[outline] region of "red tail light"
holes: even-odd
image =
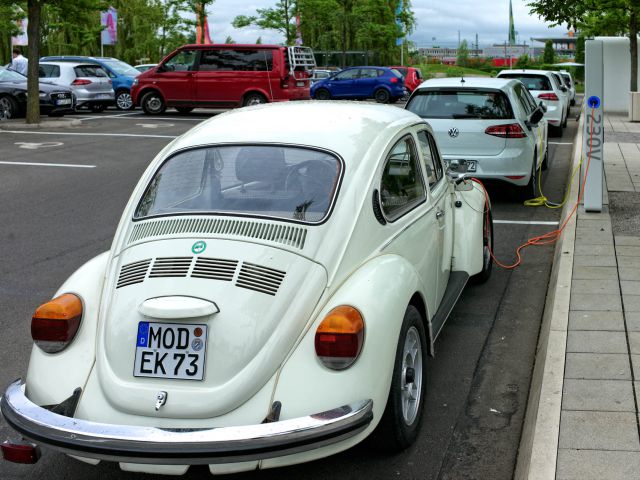
[[[488,127],[485,131],[486,134],[502,138],[526,138],[526,134],[518,123],[513,123],[515,124],[499,125]]]
[[[394,77],[393,76],[390,80],[391,83],[398,83],[398,78]]]
[[[36,344],[44,351],[48,353],[56,353],[62,351],[73,339],[79,328],[83,310],[82,303],[79,297],[73,294],[63,294],[37,308],[32,319],[31,328],[31,335]]]
[[[285,89],[289,88],[289,81],[290,77],[287,75],[281,79],[280,84],[281,88]]]
[[[88,85],[92,83],[92,81],[87,79],[76,79],[70,84],[74,86]]]
[[[538,95],[538,98],[544,100],[553,101],[557,101],[559,100],[558,96],[554,93],[543,93]]]
[[[40,451],[36,445],[28,443],[20,444],[12,443],[5,441],[0,447],[4,459],[13,463],[28,464],[35,464],[40,457]]]
[[[364,337],[364,321],[359,311],[351,306],[340,306],[335,308],[325,317],[316,331],[315,340],[315,348],[317,356],[326,367],[337,370],[341,370],[349,367],[355,362],[362,348]]]

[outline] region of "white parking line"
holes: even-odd
[[[79,168],[95,168],[95,165],[85,165],[63,164],[46,163],[24,162],[0,161],[0,164],[12,165],[31,166],[39,166],[56,167]]]
[[[511,224],[534,225],[549,225],[554,226],[560,223],[556,221],[528,221],[506,220],[498,220],[494,219],[492,223],[499,224]]]
[[[174,139],[179,136],[165,135],[135,134],[113,133],[88,133],[54,132],[31,131],[9,130],[0,130],[0,133],[28,134],[37,135],[45,135],[68,136],[96,136],[119,137],[131,137],[154,138],[163,138]]]
[[[108,118],[120,118],[128,116],[136,115],[140,115],[139,114],[138,112],[131,112],[127,113],[117,114],[112,115],[96,116],[85,116],[79,117],[75,116],[72,118],[77,118],[81,120],[90,120]]]
[[[72,117],[82,120],[80,121],[88,120],[105,119],[128,120],[137,120],[141,117],[145,117],[150,120],[160,120],[179,121],[183,121],[200,122],[208,119],[210,117],[190,118],[183,118],[161,117],[150,117],[144,114],[136,113],[126,113],[128,114],[114,115],[97,116],[85,117]]]
[[[573,143],[571,142],[548,142],[548,144],[557,145],[573,145]]]

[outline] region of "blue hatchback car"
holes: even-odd
[[[113,88],[115,93],[115,101],[116,105],[119,110],[129,110],[134,108],[130,92],[133,81],[140,73],[137,69],[126,63],[115,58],[107,57],[77,56],[49,56],[41,58],[41,61],[59,61],[86,62],[98,64],[105,70],[112,81]]]
[[[337,99],[361,99],[372,98],[381,103],[393,103],[405,95],[404,79],[401,73],[396,70],[384,67],[353,67],[347,68],[328,78],[318,81],[311,86],[310,93],[312,98],[320,100]]]

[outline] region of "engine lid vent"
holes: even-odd
[[[307,229],[301,226],[232,218],[212,217],[208,218],[174,218],[137,222],[132,229],[128,242],[130,244],[146,239],[160,236],[180,234],[191,235],[210,234],[224,236],[241,237],[277,243],[300,249],[304,248],[307,233]]]
[[[151,262],[151,259],[147,259],[128,264],[121,267],[120,275],[119,275],[116,288],[119,288],[130,285],[143,282],[145,278],[148,268]]]
[[[156,258],[155,260],[149,276],[150,278],[165,277],[186,277],[189,271],[192,261],[192,257],[166,257],[162,258]]]
[[[198,257],[190,277],[192,277],[228,281],[232,281],[238,264],[238,260],[231,260],[203,257]]]
[[[275,296],[285,276],[286,272],[257,265],[251,263],[243,262],[236,283],[237,286]]]

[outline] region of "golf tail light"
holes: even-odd
[[[502,138],[525,138],[526,134],[518,123],[513,123],[513,124],[490,126],[485,131],[486,134]]]
[[[92,83],[92,81],[87,79],[75,79],[72,83],[71,81],[71,85],[76,86],[88,85]]]
[[[341,370],[350,367],[356,360],[362,348],[365,328],[364,319],[358,310],[350,306],[339,306],[330,311],[316,330],[315,341],[316,354],[320,360],[326,367],[336,370]]]
[[[37,346],[47,353],[56,353],[61,351],[72,341],[78,330],[82,316],[83,310],[82,303],[79,297],[73,294],[67,293],[55,298],[37,308],[32,319],[31,328],[31,335]]]
[[[542,93],[544,94],[539,94],[538,97],[540,99],[550,101],[557,101],[559,100],[558,96],[554,93]]]

